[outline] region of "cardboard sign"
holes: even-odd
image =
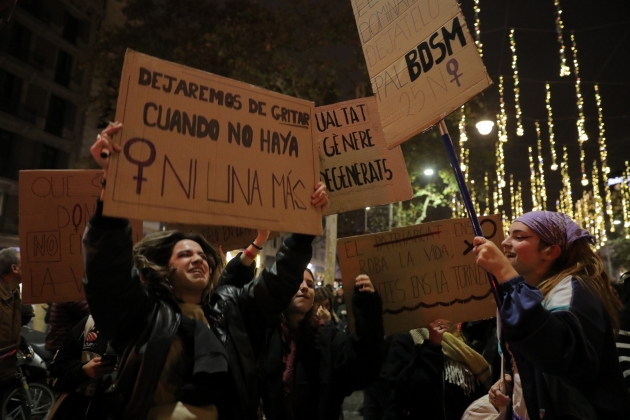
[[[24,303],[60,302],[85,300],[82,280],[84,273],[84,264],[82,252],[82,238],[86,225],[96,208],[96,200],[101,191],[100,180],[103,172],[99,170],[36,170],[19,172],[19,231],[22,277],[22,298]],[[142,221],[131,221],[134,242],[142,238]]]
[[[355,17],[373,89],[378,102],[378,107],[388,147],[396,146],[435,124],[487,87],[492,83],[486,71],[457,2],[453,0],[352,0]]]
[[[251,242],[256,239],[258,233],[256,229],[234,227],[228,226],[210,226],[196,225],[168,224],[168,229],[178,230],[184,232],[192,232],[197,233],[204,237],[207,241],[216,246],[221,246],[224,252],[248,247]],[[273,239],[279,237],[279,232],[271,232],[268,239]]]
[[[325,214],[334,214],[375,205],[387,204],[411,199],[414,196],[402,153],[399,146],[388,151],[384,138],[375,98],[369,97],[315,108],[315,118],[318,131],[318,142],[320,162],[320,179],[326,183],[330,201],[330,206]]]
[[[495,317],[496,307],[486,272],[476,265],[472,244],[474,233],[468,219],[452,219],[395,229],[389,232],[346,238],[338,240],[338,253],[347,303],[351,301],[356,275],[367,274],[381,295],[384,310],[383,315],[386,334],[404,333],[415,328],[424,327],[438,318],[446,319],[453,323]],[[500,214],[479,218],[485,237],[499,246],[504,237]],[[354,319],[348,304],[349,324],[354,328]]]
[[[273,92],[128,50],[126,54],[120,87],[116,118],[125,125],[113,140],[122,146],[122,152],[112,155],[104,210],[107,215],[189,224],[236,226],[305,233],[318,235],[322,233],[321,211],[310,205],[311,195],[319,173],[313,124],[313,103]]]

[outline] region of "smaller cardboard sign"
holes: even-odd
[[[35,303],[58,302],[86,300],[83,289],[84,262],[82,252],[82,237],[86,226],[96,207],[96,201],[101,191],[100,180],[103,172],[99,170],[36,170],[19,172],[19,227],[22,280],[22,298],[24,303]],[[134,243],[142,238],[142,221],[131,221]]]
[[[375,98],[368,97],[315,108],[316,125],[318,130],[318,142],[320,162],[320,180],[326,183],[330,201],[330,206],[325,214],[334,214],[376,205],[387,204],[411,199],[414,196],[400,146],[388,150],[383,134]]]
[[[366,273],[380,293],[383,303],[383,315],[386,334],[405,333],[414,328],[425,327],[435,319],[442,318],[454,323],[493,317],[497,311],[486,272],[476,265],[472,244],[474,235],[469,219],[452,219],[395,229],[388,232],[340,239],[337,243],[339,260],[347,302],[351,301],[356,276]],[[499,246],[504,238],[501,215],[481,216],[480,221],[485,237]],[[349,326],[354,329],[353,309],[348,306]]]
[[[248,247],[256,238],[258,233],[255,229],[226,226],[183,225],[185,224],[168,223],[168,229],[177,230],[188,233],[193,232],[199,234],[204,237],[207,241],[216,246],[221,246],[224,252]],[[279,232],[271,232],[268,239],[273,239],[279,236]]]
[[[376,98],[388,148],[398,145],[435,124],[492,84],[456,0],[409,1],[371,0],[353,0],[352,4],[369,75]]]
[[[123,123],[123,128],[112,138],[123,150],[111,156],[104,208],[106,215],[188,224],[240,226],[248,228],[295,232],[317,235],[322,234],[321,209],[311,206],[311,195],[319,176],[318,159],[313,126],[313,103],[128,50],[125,56],[115,119]]]

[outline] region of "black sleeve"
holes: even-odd
[[[83,346],[83,334],[88,317],[84,317],[70,332],[57,352],[52,363],[49,368],[49,372],[54,390],[60,392],[72,392],[81,384],[89,379],[82,369],[83,364],[81,361]]]
[[[332,348],[334,361],[334,380],[341,393],[348,395],[357,390],[365,388],[377,378],[381,367],[384,338],[384,329],[382,313],[382,304],[380,296],[377,290],[373,293],[361,292],[355,287],[352,302],[355,321],[355,333],[348,334],[341,332],[335,334]]]
[[[94,214],[90,220],[83,237],[83,254],[85,266],[85,291],[91,313],[101,332],[114,341],[122,344],[136,336],[144,328],[149,312],[147,294],[138,277],[132,277],[132,244],[131,229],[128,220],[102,216],[102,202],[99,200]]]
[[[387,375],[388,383],[393,396],[394,407],[389,407],[388,412],[395,412],[397,416],[405,412],[409,412],[411,417],[417,416],[422,412],[427,412],[427,418],[433,418],[427,411],[433,409],[441,410],[444,392],[443,386],[444,358],[441,345],[436,345],[427,340],[420,345],[415,344],[409,333],[395,336],[391,346],[388,358],[389,371]]]
[[[221,274],[217,284],[217,288],[224,285],[231,285],[242,289],[247,283],[254,279],[256,267],[255,262],[248,266],[242,263],[241,257],[242,253],[239,253],[236,257],[232,258],[227,264]]]

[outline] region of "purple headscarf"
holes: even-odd
[[[591,235],[588,231],[582,228],[564,213],[545,211],[532,211],[514,220],[522,223],[535,232],[543,242],[552,245],[558,245],[563,252],[567,250],[573,242],[581,238],[587,238],[589,243],[595,244],[595,237]]]

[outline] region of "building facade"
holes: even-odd
[[[82,150],[82,140],[91,82],[84,67],[90,48],[93,44],[106,11],[106,0],[20,0],[10,23],[0,30],[0,248],[18,245],[18,176],[20,170],[35,169],[64,169],[75,166]]]

